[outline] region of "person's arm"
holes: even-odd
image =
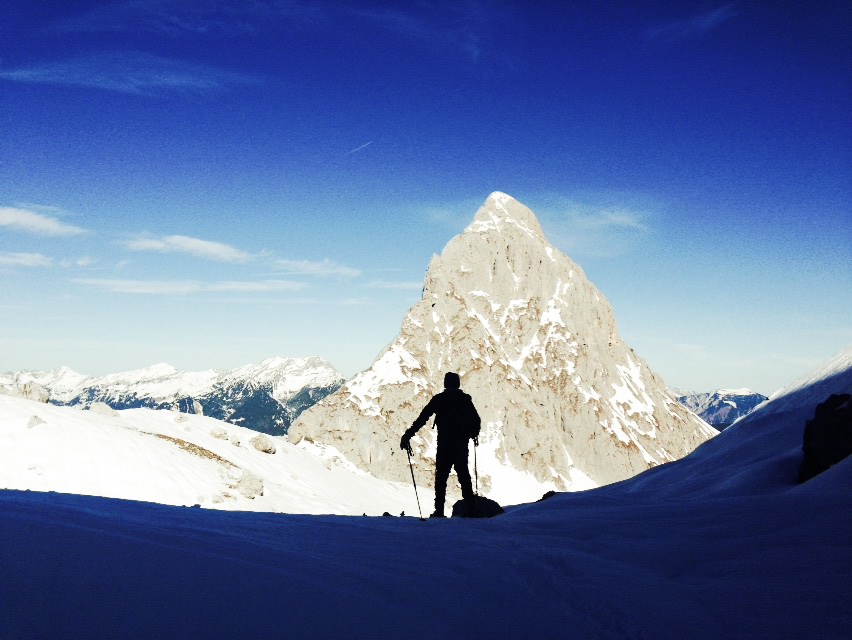
[[[478,446],[478,436],[480,432],[481,424],[481,419],[469,395],[468,397],[470,416],[470,431],[472,435],[471,437],[474,441],[475,446]]]
[[[400,444],[400,448],[404,450],[410,447],[410,440],[419,429],[426,424],[429,419],[435,412],[435,398],[432,398],[427,404],[409,428],[405,432],[402,437]]]

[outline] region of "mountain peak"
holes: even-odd
[[[536,240],[546,244],[547,242],[538,220],[534,213],[528,208],[507,194],[497,191],[491,193],[476,214],[471,224],[465,229],[466,233],[480,233],[494,231],[501,233],[514,227]]]
[[[456,236],[430,261],[421,301],[408,310],[397,337],[367,371],[357,375],[338,391],[302,414],[289,431],[289,440],[329,444],[361,469],[387,479],[405,481],[410,469],[393,457],[401,430],[414,420],[431,395],[441,390],[445,371],[462,374],[462,388],[472,396],[482,421],[480,469],[481,487],[506,504],[549,490],[582,489],[619,480],[683,455],[716,432],[669,396],[663,383],[619,337],[612,308],[577,265],[547,242],[532,211],[503,192],[490,194],[464,233]],[[435,450],[433,430],[425,430],[414,440],[417,482],[431,483]]]

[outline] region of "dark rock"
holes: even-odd
[[[484,518],[493,517],[501,514],[505,511],[497,502],[483,496],[475,496],[475,508],[472,513],[468,504],[463,500],[459,500],[453,505],[452,512],[452,517],[469,517]]]
[[[806,422],[803,438],[803,448],[804,456],[799,471],[799,483],[804,482],[817,475],[852,454],[852,394],[832,394],[827,400],[817,406],[814,418]]]

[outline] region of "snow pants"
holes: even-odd
[[[442,447],[439,442],[436,458],[435,491],[435,505],[436,511],[443,512],[448,478],[450,471],[454,466],[462,490],[463,498],[468,501],[473,501],[474,497],[471,478],[468,467],[469,452],[467,441],[463,445],[447,446]]]

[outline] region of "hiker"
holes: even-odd
[[[400,448],[410,452],[410,440],[432,415],[436,415],[434,424],[438,431],[435,480],[435,512],[429,517],[444,518],[444,506],[447,482],[451,468],[455,467],[456,472],[469,513],[474,513],[476,505],[468,465],[468,440],[473,438],[474,446],[478,446],[478,436],[480,429],[480,418],[469,395],[461,391],[459,374],[447,371],[444,378],[444,390],[433,397],[410,427],[402,436]]]

